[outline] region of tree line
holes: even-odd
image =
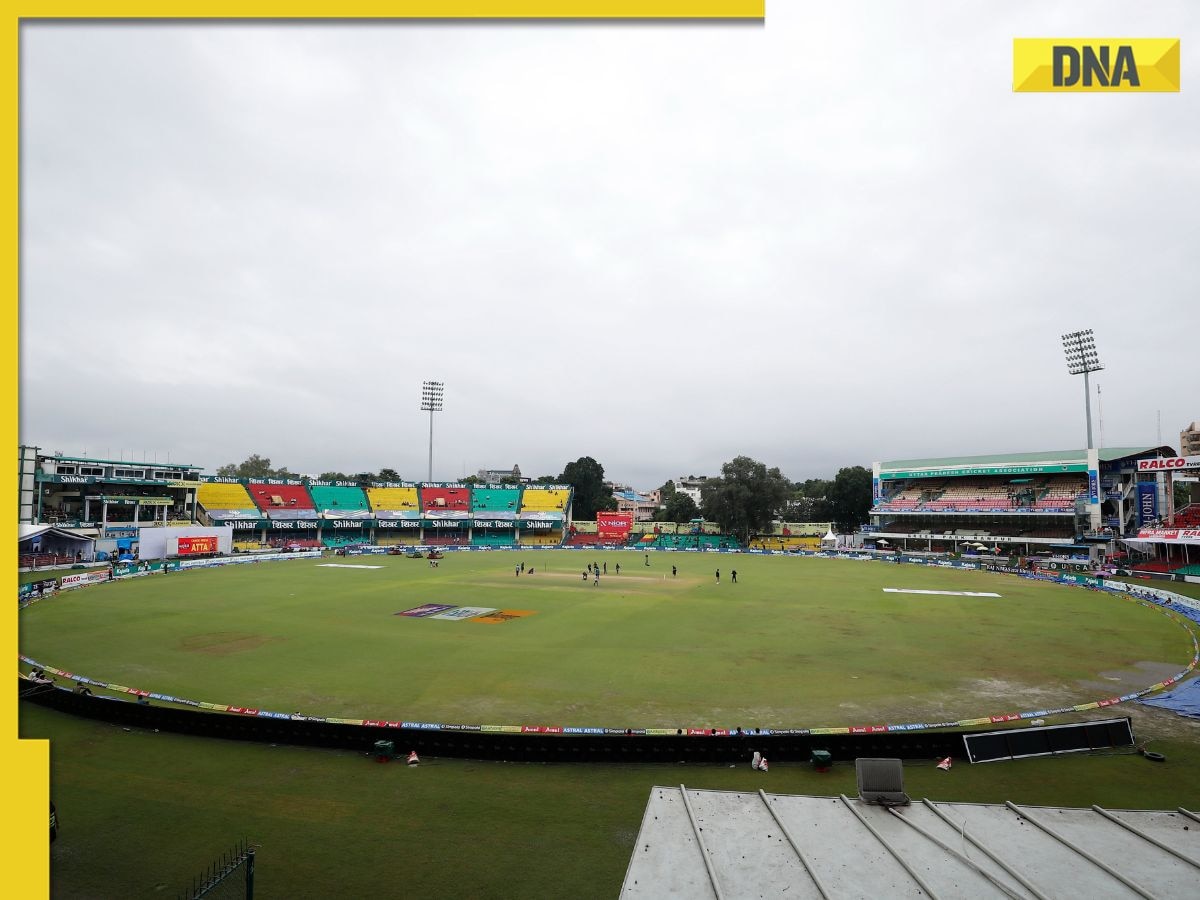
[[[734,534],[745,543],[752,534],[766,531],[774,520],[832,522],[841,531],[853,531],[867,521],[872,502],[871,471],[861,466],[842,467],[833,479],[810,479],[795,483],[786,478],[777,467],[768,468],[764,463],[740,455],[721,466],[721,475],[707,480],[701,488],[701,502],[698,506],[689,495],[676,490],[670,480],[661,487],[662,505],[654,517],[656,521],[684,523],[699,518],[718,523],[724,533]],[[598,512],[617,509],[617,500],[605,483],[604,467],[589,455],[567,463],[560,474],[538,476],[533,484],[567,484],[573,488],[573,516],[581,520],[593,520]],[[232,463],[218,467],[217,475],[250,479],[300,477],[286,468],[273,468],[270,459],[254,453],[241,463]],[[404,480],[393,468],[383,468],[376,472],[323,472],[319,477],[323,480],[344,480],[364,482]],[[468,476],[461,481],[468,484],[481,483],[477,476]],[[500,483],[519,483],[515,477],[505,476]]]

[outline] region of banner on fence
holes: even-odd
[[[633,521],[633,512],[624,512],[598,511],[596,521],[596,529],[600,540],[618,543],[624,543],[632,529]]]
[[[218,553],[218,538],[214,536],[195,536],[191,537],[178,537],[177,552],[179,556],[206,554]]]

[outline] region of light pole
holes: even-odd
[[[423,381],[421,411],[428,411],[430,415],[429,438],[429,460],[428,481],[432,482],[433,436],[433,413],[442,411],[444,384],[439,381]]]
[[[1071,375],[1084,375],[1085,405],[1087,429],[1087,450],[1093,449],[1092,421],[1090,407],[1090,396],[1089,373],[1104,369],[1096,350],[1092,329],[1087,329],[1062,335],[1062,339],[1068,370]]]

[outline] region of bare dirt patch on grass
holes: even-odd
[[[1097,692],[1097,696],[1121,695],[1145,688],[1180,672],[1180,665],[1176,663],[1149,661],[1139,661],[1130,669],[1099,672],[1099,679],[1079,681],[1079,685],[1087,690]]]
[[[614,571],[606,575],[601,574],[601,584],[612,583],[639,582],[646,584],[673,584],[690,586],[696,584],[701,583],[699,579],[684,577],[665,577],[661,574],[653,575],[637,575],[623,574],[617,575]],[[560,579],[571,581],[583,581],[579,573],[586,572],[586,568],[581,567],[578,571],[572,571],[536,572],[533,577],[540,578]],[[589,572],[588,581],[594,578]]]
[[[1111,716],[1128,715],[1132,721],[1134,732],[1139,744],[1149,740],[1181,740],[1196,741],[1200,740],[1200,720],[1181,716],[1169,710],[1148,706],[1135,702],[1127,702],[1115,707],[1110,707],[1105,711]]]
[[[180,648],[186,651],[222,656],[252,650],[279,639],[265,635],[235,632],[212,632],[183,637],[180,641]]]

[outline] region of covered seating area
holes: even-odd
[[[19,568],[24,569],[93,561],[95,553],[95,538],[50,525],[19,524],[18,529],[18,544]]]

